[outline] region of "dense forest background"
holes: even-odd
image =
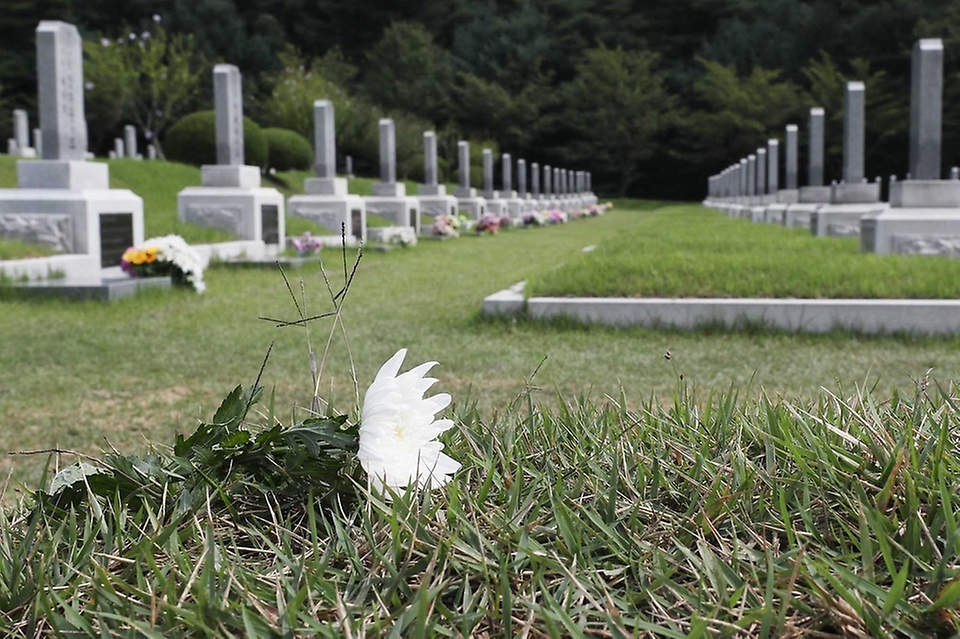
[[[9,110],[26,107],[36,123],[34,29],[40,19],[59,19],[77,23],[87,41],[85,70],[91,149],[103,155],[128,121],[159,141],[176,119],[195,110],[212,108],[210,70],[217,61],[236,63],[244,74],[245,113],[262,125],[290,128],[312,139],[311,100],[327,96],[337,104],[338,155],[351,154],[360,173],[376,174],[376,119],[388,113],[397,119],[400,173],[415,180],[422,170],[420,131],[436,127],[444,159],[455,159],[456,139],[464,137],[539,163],[593,171],[595,191],[687,200],[703,195],[706,177],[751,152],[790,123],[801,125],[801,156],[806,148],[806,112],[814,104],[827,108],[827,179],[839,178],[843,82],[860,79],[867,84],[867,171],[870,176],[906,173],[910,54],[915,39],[940,36],[945,42],[944,167],[960,162],[960,0],[49,0],[0,0],[0,130],[11,130]]]

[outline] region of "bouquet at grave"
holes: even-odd
[[[604,214],[607,209],[612,208],[612,203],[608,202],[609,203],[604,203],[592,205],[587,209],[587,214],[590,216],[599,216]]]
[[[128,248],[122,256],[121,269],[132,277],[170,276],[174,285],[192,288],[200,294],[205,290],[206,286],[203,280],[203,261],[198,252],[187,244],[178,234],[147,239],[142,245]]]
[[[500,225],[500,220],[499,216],[489,213],[485,213],[476,225],[475,229],[478,234],[481,234],[485,232],[491,234],[495,234],[498,232]]]
[[[542,213],[538,212],[526,213],[528,214],[523,215],[522,220],[524,226],[544,226],[546,223],[546,219]]]
[[[549,224],[558,224],[565,223],[569,220],[567,214],[559,209],[553,209],[549,211],[547,220]]]
[[[438,237],[458,237],[459,233],[457,229],[461,225],[459,218],[447,215],[438,215],[431,228],[432,235]]]
[[[454,228],[460,232],[468,232],[473,231],[478,221],[472,216],[463,211],[459,211],[456,216],[451,218],[451,222]]]
[[[319,239],[315,237],[307,230],[301,237],[292,239],[292,243],[299,256],[307,256],[315,253],[320,249],[322,245]]]
[[[513,225],[513,219],[508,215],[504,215],[499,218],[499,224],[500,228],[507,228]]]

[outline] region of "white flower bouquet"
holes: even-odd
[[[190,287],[200,294],[207,288],[203,280],[203,260],[197,251],[189,246],[180,235],[169,235],[147,239],[139,246],[127,248],[122,258],[121,268],[132,277],[142,277],[170,275],[175,285]]]

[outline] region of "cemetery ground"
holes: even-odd
[[[555,286],[574,293],[569,264],[583,264],[589,287],[605,282],[603,256],[616,261],[627,238],[643,243],[631,260],[646,269],[682,264],[677,245],[723,240],[724,225],[755,233],[751,249],[782,236],[810,270],[834,270],[830,258],[857,253],[847,240],[818,240],[831,250],[804,249],[797,233],[727,219],[692,207],[621,201],[605,217],[364,254],[342,311],[361,394],[381,363],[401,347],[409,348],[408,365],[437,359],[438,389],[452,394],[457,425],[443,440],[463,468],[442,491],[400,496],[391,504],[363,495],[355,508],[347,490],[337,507],[304,508],[304,491],[281,495],[254,478],[214,487],[189,515],[177,515],[173,483],[136,476],[137,489],[72,510],[14,508],[15,485],[44,486],[44,455],[7,457],[2,463],[11,476],[0,527],[0,626],[11,637],[70,631],[134,633],[361,636],[388,632],[549,636],[695,636],[706,633],[786,636],[812,630],[842,636],[949,635],[957,629],[958,567],[956,399],[951,383],[960,365],[958,339],[873,338],[839,333],[820,337],[765,332],[621,330],[479,318],[481,297],[526,278],[539,294]],[[126,455],[143,454],[149,440],[168,461],[175,432],[189,434],[236,384],[252,385],[270,343],[274,346],[261,380],[267,396],[249,415],[254,424],[303,420],[313,393],[305,331],[257,318],[297,319],[297,311],[277,270],[217,267],[206,272],[207,293],[150,293],[111,304],[0,298],[0,451],[65,448],[94,455],[113,446]],[[209,232],[175,226],[175,187],[163,186],[165,165],[114,161],[110,174],[146,199],[148,234]],[[357,396],[343,339],[336,334],[322,372],[320,395],[339,411],[354,413]],[[287,272],[298,298],[302,276],[308,315],[330,310],[329,296],[316,264]],[[767,290],[734,263],[718,258],[712,270],[729,272],[737,290]],[[334,285],[343,280],[342,253],[324,248],[323,261]],[[320,358],[330,330],[329,318],[310,325],[311,346]],[[957,282],[950,261],[915,258],[918,264]],[[835,288],[844,282],[838,267],[823,280]]]

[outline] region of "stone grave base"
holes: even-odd
[[[144,241],[143,200],[128,190],[114,189],[87,189],[81,190],[61,189],[20,188],[0,190],[0,237],[46,246],[59,253],[92,255],[96,257],[95,265],[99,270],[120,265],[122,253],[131,246]]]
[[[775,204],[794,204],[799,202],[799,189],[782,189],[777,192]]]
[[[766,211],[769,205],[767,202],[749,207],[749,219],[754,223],[766,223]]]
[[[732,203],[727,207],[725,212],[729,217],[736,218],[742,217],[742,212],[746,206],[742,201],[740,202]]]
[[[820,203],[814,204],[812,203],[789,204],[784,214],[784,226],[790,228],[803,228],[810,229],[811,215],[826,204]]]
[[[887,204],[878,202],[870,204],[835,204],[823,205],[810,215],[810,229],[812,235],[822,237],[828,236],[841,237],[847,237],[860,236],[860,220],[863,216],[879,213],[887,208]]]
[[[280,252],[280,245],[267,245],[263,242],[258,240],[240,240],[238,241],[191,245],[204,261],[204,268],[212,262],[224,262],[247,261],[272,262]]]
[[[525,215],[531,214],[539,210],[539,202],[531,197],[529,194],[520,198],[521,204],[521,218]]]
[[[538,209],[539,211],[548,212],[551,210],[558,209],[560,208],[560,203],[558,199],[552,196],[541,196],[539,201],[540,205]]]
[[[513,220],[519,220],[523,216],[525,209],[525,201],[519,198],[511,198],[505,200],[507,213]]]
[[[579,194],[584,203],[584,206],[587,207],[595,205],[599,203],[598,197],[594,194],[590,192]]]
[[[17,283],[12,287],[18,297],[55,297],[80,300],[90,299],[108,301],[130,297],[141,291],[149,289],[171,289],[171,276],[143,278],[132,278],[117,269],[118,273],[109,276],[83,277],[71,277],[21,283]]]
[[[487,209],[486,212],[500,217],[508,215],[507,206],[507,201],[502,199],[497,198],[495,199],[486,199],[486,205]]]
[[[65,254],[12,260],[0,260],[0,279],[6,279],[25,282],[50,279],[75,278],[86,276],[100,271],[99,256],[90,254]]]
[[[419,234],[411,226],[393,226],[389,227],[371,227],[368,231],[368,238],[371,243],[384,244],[389,244],[408,245],[412,246],[417,244]]]
[[[448,215],[455,216],[459,209],[458,201],[456,197],[448,195],[419,195],[415,198],[419,201],[421,213],[435,218],[441,215]]]
[[[305,194],[292,196],[288,201],[288,214],[292,216],[302,218],[331,231],[336,237],[337,245],[342,244],[341,231],[345,228],[348,245],[355,245],[357,241],[365,241],[367,237],[367,223],[366,219],[367,209],[365,198],[355,195],[329,196]],[[320,240],[327,246],[327,237]]]
[[[394,222],[397,227],[411,227],[415,236],[420,234],[420,206],[417,197],[389,197],[369,196],[364,198],[367,214],[378,215]],[[374,241],[371,235],[371,229],[367,229],[367,235],[370,241]]]
[[[786,211],[789,205],[784,203],[775,203],[767,206],[764,213],[763,221],[768,224],[783,226]]]
[[[485,198],[479,197],[458,197],[457,200],[458,211],[463,211],[469,216],[478,221],[482,215],[487,212],[487,206]]]
[[[285,240],[284,197],[274,188],[253,188],[201,186],[184,188],[178,195],[178,217],[180,221],[206,227],[220,228],[233,234],[242,240],[261,241],[268,245],[284,246]]]
[[[872,252],[882,254],[901,253],[960,257],[960,209],[950,208],[890,208],[878,214],[865,217],[861,220],[861,252]]]

